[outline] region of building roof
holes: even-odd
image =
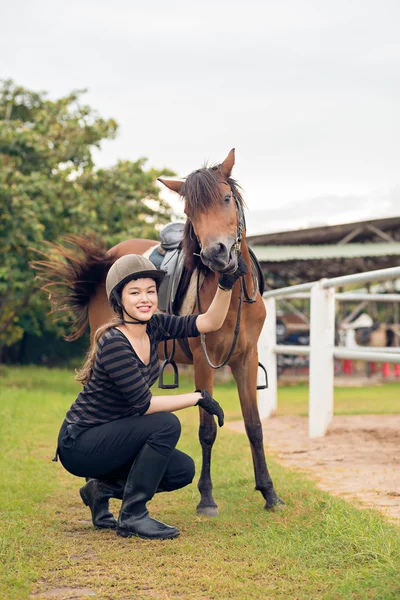
[[[254,245],[249,242],[258,260],[262,262],[278,262],[294,260],[318,260],[342,258],[367,257],[390,256],[400,255],[400,242],[364,243],[351,243],[340,245],[336,244],[326,245]]]
[[[305,244],[320,244],[335,243],[339,242],[349,234],[359,228],[360,232],[357,240],[361,237],[365,236],[369,226],[379,229],[384,232],[394,228],[400,228],[400,217],[394,217],[346,223],[337,225],[313,227],[306,229],[300,229],[278,232],[254,235],[246,237],[247,242],[252,246],[254,250],[257,245],[265,245],[269,244],[278,245]]]

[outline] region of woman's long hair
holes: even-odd
[[[123,324],[122,315],[116,315],[111,321],[99,327],[96,331],[86,356],[85,364],[76,372],[76,380],[84,385],[88,382],[96,360],[99,339],[108,331],[113,328]]]

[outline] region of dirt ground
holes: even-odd
[[[308,421],[306,417],[292,416],[276,417],[263,421],[264,442],[267,449],[274,453],[281,464],[308,474],[317,483],[320,488],[330,493],[356,502],[359,506],[377,509],[383,513],[393,522],[400,523],[400,415],[354,415],[349,416],[335,416],[324,438],[308,439]],[[226,424],[231,430],[244,433],[244,423],[239,421]]]

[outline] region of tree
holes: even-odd
[[[29,266],[29,261],[35,258],[34,249],[44,250],[44,241],[61,241],[66,234],[97,234],[107,246],[131,237],[155,237],[157,226],[170,221],[172,213],[170,206],[160,198],[156,180],[160,175],[173,175],[167,170],[145,169],[146,159],[141,158],[135,162],[121,161],[109,169],[96,169],[93,162],[92,151],[100,146],[102,140],[115,138],[117,123],[112,119],[104,120],[90,107],[80,102],[84,91],[76,91],[55,101],[48,99],[45,93],[34,92],[18,86],[13,81],[2,81],[0,85],[0,251],[0,348],[15,343],[27,332],[39,335],[46,331],[57,331],[62,335],[64,327],[52,324],[46,315],[49,306],[34,284],[34,273]]]

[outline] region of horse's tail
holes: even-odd
[[[30,262],[31,266],[36,270],[40,288],[47,293],[52,307],[51,314],[68,312],[72,314],[72,333],[64,339],[74,341],[82,335],[88,325],[88,309],[90,300],[95,293],[98,285],[104,281],[109,268],[116,259],[111,254],[107,252],[106,248],[93,237],[85,238],[73,235],[66,237],[64,241],[67,245],[46,242],[47,251],[36,251],[46,259]]]

